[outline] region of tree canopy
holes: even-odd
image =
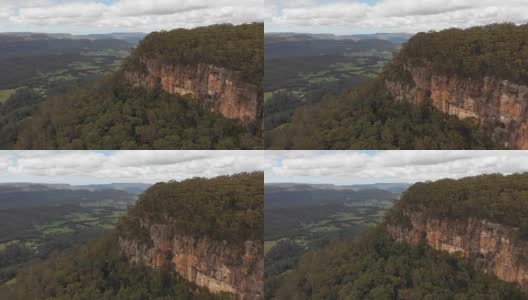
[[[74,300],[89,299],[114,300],[164,300],[175,299],[190,300],[194,299],[205,300],[224,300],[233,298],[228,295],[221,294],[217,295],[210,294],[206,289],[195,286],[173,271],[167,268],[153,269],[142,265],[129,263],[126,259],[118,253],[117,237],[114,232],[104,238],[91,242],[87,245],[70,250],[65,253],[58,254],[44,261],[31,263],[17,272],[16,281],[12,284],[0,286],[0,293],[5,299],[22,300],[30,299],[63,300],[70,299]]]
[[[504,176],[500,174],[484,175],[456,180],[452,179],[444,179],[433,182],[417,183],[404,192],[398,205],[404,209],[420,211],[431,217],[460,219],[465,218],[474,218],[483,219],[509,226],[520,228],[520,236],[528,239],[528,173]]]
[[[170,224],[175,233],[184,234],[200,237],[205,236],[212,239],[242,243],[247,240],[263,240],[264,206],[263,172],[254,173],[246,173],[230,176],[222,176],[211,179],[195,178],[177,182],[159,183],[153,186],[140,196],[138,203],[129,212],[127,216],[119,226],[121,233],[134,236],[143,235],[140,224],[142,219],[147,219],[151,222],[158,222],[162,224]]]
[[[328,96],[319,103],[298,109],[294,114],[291,123],[279,126],[265,136],[265,147],[272,149],[483,149],[494,148],[492,142],[481,134],[476,126],[468,121],[462,120],[439,111],[427,104],[417,106],[409,103],[399,103],[392,100],[384,91],[382,79],[375,79],[357,91],[352,91],[341,96]]]
[[[287,276],[279,290],[275,299],[284,299],[293,300],[310,299],[314,300],[323,299],[448,299],[526,299],[526,295],[512,285],[477,271],[457,257],[430,249],[423,245],[415,247],[393,241],[384,233],[383,228],[379,227],[355,241],[337,243],[322,250],[307,253],[301,260],[297,268]]]
[[[64,95],[54,96],[45,100],[31,117],[26,119],[20,130],[16,147],[22,149],[252,149],[261,147],[261,139],[252,135],[236,121],[227,119],[219,114],[206,111],[195,102],[185,96],[174,95],[158,90],[151,90],[133,87],[122,78],[123,73],[116,73],[104,79],[94,87],[74,90]]]
[[[399,54],[395,59],[398,63],[405,63],[415,66],[426,66],[431,67],[433,72],[438,74],[453,75],[478,79],[488,76],[503,80],[507,79],[520,83],[528,83],[528,24],[518,25],[508,23],[473,27],[466,29],[451,28],[437,32],[433,31],[425,33],[419,33],[412,37],[402,48]]]
[[[126,64],[127,68],[142,68],[141,58],[154,58],[166,64],[192,64],[205,63],[240,71],[246,80],[260,86],[264,72],[263,66],[264,54],[264,23],[254,23],[252,24],[232,25],[228,24],[216,25],[191,29],[179,29],[168,31],[155,32],[148,35],[143,39]]]

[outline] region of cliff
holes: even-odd
[[[385,89],[398,101],[407,101],[417,104],[429,101],[435,107],[441,111],[456,116],[461,119],[474,118],[486,132],[489,132],[493,141],[504,146],[519,149],[528,149],[528,86],[514,83],[507,80],[502,80],[489,76],[482,79],[473,79],[456,76],[449,76],[433,73],[430,67],[413,67],[409,65],[403,65],[403,70],[408,74],[404,75],[411,80],[400,80],[392,78],[385,78]]]
[[[145,221],[142,225],[148,232],[152,243],[131,239],[119,238],[120,251],[132,262],[141,263],[153,267],[160,267],[167,266],[171,267],[183,277],[197,285],[206,288],[213,293],[227,293],[235,295],[235,299],[263,299],[263,270],[264,266],[262,241],[244,241],[243,246],[230,244],[226,241],[216,241],[205,237],[199,238],[188,235],[175,235],[168,224],[152,224]]]
[[[402,241],[416,246],[423,241],[429,246],[437,250],[458,254],[470,261],[475,268],[485,273],[494,275],[504,281],[515,283],[524,290],[528,291],[528,241],[516,238],[516,233],[518,229],[487,221],[473,218],[462,220],[457,220],[445,218],[432,218],[418,212],[403,211],[403,214],[409,219],[410,224],[399,224],[388,223],[385,228],[391,237],[398,241]]]
[[[258,130],[262,115],[262,107],[263,95],[259,86],[244,80],[241,72],[209,64],[184,64],[166,65],[155,59],[138,59],[142,65],[141,71],[125,71],[125,76],[130,83],[136,87],[159,88],[172,94],[189,95],[201,104],[204,108],[214,112],[220,112],[225,118],[239,120],[253,131]]]

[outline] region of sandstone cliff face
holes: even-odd
[[[386,228],[390,236],[397,240],[415,245],[423,241],[432,248],[450,253],[457,253],[468,260],[479,270],[485,273],[492,274],[505,281],[515,283],[523,289],[528,291],[528,241],[515,238],[516,229],[483,220],[472,219],[453,221],[455,220],[427,218],[421,213],[406,213],[411,222],[410,226],[388,224]]]
[[[431,99],[432,103],[437,109],[460,118],[474,118],[485,130],[490,132],[494,141],[505,146],[521,149],[528,149],[528,86],[515,84],[506,80],[500,80],[488,77],[481,80],[473,80],[456,76],[450,77],[433,74],[428,67],[416,68],[404,65],[404,70],[412,76],[412,82],[393,80],[385,80],[385,86],[389,93],[398,101],[409,101],[416,104]]]
[[[120,238],[119,243],[121,252],[132,262],[142,263],[152,267],[171,266],[183,277],[201,287],[206,287],[211,293],[229,293],[234,295],[236,299],[244,300],[249,299],[263,299],[263,270],[264,266],[263,253],[263,243],[258,241],[246,241],[243,247],[231,245],[226,242],[215,241],[205,238],[198,238],[173,234],[168,225],[156,224],[143,224],[149,233],[152,243],[148,245],[139,241]]]
[[[146,72],[125,72],[126,79],[135,86],[153,88],[160,88],[172,94],[189,95],[198,102],[206,109],[220,113],[227,118],[240,120],[243,124],[258,128],[262,117],[262,110],[263,94],[257,85],[246,82],[239,72],[211,65],[202,64],[194,65],[163,65],[155,60],[140,60],[142,65],[146,68]]]

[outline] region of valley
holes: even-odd
[[[449,299],[453,297],[475,297],[483,299],[525,299],[527,290],[526,237],[526,224],[524,220],[527,214],[526,197],[526,182],[528,174],[504,175],[497,174],[468,177],[457,180],[449,179],[417,183],[410,186],[376,224],[358,234],[351,235],[346,239],[336,240],[324,247],[312,249],[296,262],[290,262],[288,268],[294,266],[292,271],[287,272],[277,281],[270,283],[271,294],[269,299],[326,299],[331,296],[341,300],[350,297],[365,299]],[[282,252],[302,253],[302,246],[283,245]],[[274,254],[272,250],[268,250],[267,255]]]
[[[298,108],[307,104],[317,103],[326,95],[340,94],[348,90],[364,84],[369,78],[374,78],[382,71],[383,67],[392,57],[394,52],[399,49],[401,41],[406,39],[409,35],[402,35],[400,39],[390,39],[374,35],[342,36],[298,34],[266,33],[265,38],[265,72],[264,83],[265,101],[264,108],[265,112],[264,127],[266,132],[289,122],[294,111]],[[397,35],[388,35],[392,37],[400,37]]]
[[[418,33],[402,44],[401,48],[384,65],[383,69],[369,80],[334,94],[320,95],[309,105],[297,110],[295,97],[282,97],[275,111],[282,126],[268,126],[265,143],[267,149],[524,149],[526,133],[525,53],[523,44],[528,26],[503,23],[462,29],[450,29]],[[320,49],[306,43],[305,48]],[[308,58],[304,65],[310,66]],[[326,66],[336,66],[333,62]],[[288,78],[296,78],[291,73]]]
[[[399,197],[399,191],[406,188],[408,184],[380,184],[349,186],[317,185],[300,184],[265,184],[265,227],[264,231],[265,249],[265,255],[266,299],[275,299],[277,289],[280,284],[296,266],[299,260],[305,253],[323,248],[338,241],[353,239],[366,231],[371,227],[381,223],[385,214]]]
[[[12,148],[17,138],[17,133],[23,121],[34,113],[38,107],[46,98],[59,96],[74,89],[91,85],[105,75],[116,71],[138,41],[121,39],[121,35],[79,36],[56,34],[26,33],[0,33],[0,67],[3,71],[0,76],[0,149]],[[138,38],[144,35],[136,34]]]
[[[14,208],[9,211],[11,222],[10,240],[4,242],[1,262],[16,262],[1,270],[12,274],[0,288],[0,293],[12,299],[92,298],[107,297],[114,299],[241,299],[263,299],[263,172],[254,172],[206,179],[197,177],[181,181],[159,182],[148,188],[140,184],[87,185],[83,188],[60,185],[43,186],[25,185],[7,186],[3,203],[14,197],[23,208]],[[40,257],[23,258],[36,242],[33,235],[39,236],[39,249],[47,246],[56,252],[46,256],[35,250]],[[65,196],[50,202],[47,208],[28,206],[47,197],[43,188]],[[25,218],[17,219],[17,211],[33,208],[33,212],[25,212]],[[45,196],[35,200],[23,194],[36,192]],[[146,190],[138,196],[127,193],[123,190]],[[69,246],[60,248],[56,244],[65,239],[69,241]],[[97,197],[90,193],[102,193],[104,197]],[[123,195],[120,199],[108,194]],[[78,197],[66,197],[71,192]],[[65,201],[72,204],[57,206]],[[117,190],[103,189],[112,186]]]
[[[119,189],[122,185],[80,186],[35,184],[27,183],[2,183],[0,187],[0,281],[4,284],[9,284],[16,274],[16,270],[29,263],[46,259],[53,253],[60,252],[100,237],[107,231],[113,228],[120,218],[126,213],[129,206],[135,203],[138,192],[146,189],[149,185],[139,184],[126,185],[138,191],[130,193]]]
[[[80,36],[30,33],[1,35],[0,61],[3,70],[9,70],[0,79],[0,102],[4,102],[0,107],[0,148],[9,149],[262,149],[261,128],[263,95],[260,87],[263,74],[262,22],[238,25],[213,25],[199,28],[154,32],[147,35],[133,34],[86,35]]]

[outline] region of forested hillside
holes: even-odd
[[[469,265],[460,259],[428,248],[424,246],[412,247],[402,243],[397,243],[390,238],[379,228],[364,235],[356,241],[338,243],[320,251],[309,253],[303,257],[296,270],[284,280],[275,299],[293,300],[310,299],[371,299],[504,299],[518,300],[526,299],[526,295],[509,283],[502,282],[495,278],[476,271]]]
[[[386,215],[385,221],[357,239],[335,243],[323,249],[306,253],[294,270],[282,278],[281,283],[276,283],[274,299],[365,299],[526,299],[526,284],[523,280],[526,268],[525,256],[527,243],[525,223],[528,216],[526,193],[528,174],[517,174],[506,176],[498,174],[464,178],[458,180],[448,179],[415,184],[402,194],[401,199]]]
[[[128,214],[120,225],[120,232],[125,236],[138,234],[137,230],[141,230],[140,225],[146,218],[163,223],[170,223],[175,233],[184,235],[205,236],[218,240],[226,240],[233,242],[242,243],[247,240],[262,240],[264,214],[263,209],[264,202],[263,177],[262,171],[257,173],[242,174],[230,176],[222,176],[211,179],[197,178],[177,182],[159,183],[151,187],[142,196],[138,203]]]
[[[22,183],[0,184],[0,285],[7,284],[15,277],[18,270],[28,263],[45,259],[52,253],[62,251],[100,237],[109,229],[113,228],[117,221],[136,200],[136,196],[123,191],[106,188],[90,190],[68,185],[53,185]]]
[[[136,88],[125,82],[120,72],[104,79],[94,87],[76,90],[64,95],[48,98],[31,117],[25,121],[19,134],[16,148],[25,149],[231,149],[260,147],[259,139],[249,134],[243,126],[218,114],[206,111],[188,97],[168,94],[162,91]]]
[[[287,276],[296,266],[303,254],[309,251],[315,251],[340,240],[349,240],[358,236],[372,226],[381,222],[385,213],[398,198],[400,194],[375,188],[384,184],[377,184],[360,186],[337,186],[329,184],[297,184],[279,183],[265,185],[265,228],[264,232],[265,246],[265,299],[275,299],[278,289]]]
[[[414,184],[403,194],[398,207],[405,210],[423,212],[427,217],[459,219],[472,218],[483,219],[520,229],[520,237],[528,238],[528,173],[505,176],[500,174],[492,175],[486,175],[464,178],[459,180],[447,179],[431,182]]]
[[[0,142],[1,148],[42,149],[253,149],[262,147],[258,118],[262,117],[257,93],[263,73],[262,24],[217,25],[189,30],[182,29],[150,33],[121,65],[117,60],[111,66],[120,69],[90,84],[70,84],[59,92],[50,93],[37,90],[37,94],[18,92],[0,108],[0,132],[4,133]],[[238,95],[246,93],[236,86],[230,89],[218,85],[218,89],[238,92],[224,103],[218,103],[213,99],[220,91],[214,91],[214,87],[200,86],[205,79],[194,73],[184,80],[186,85],[193,81],[199,93],[187,90],[176,92],[163,89],[156,84],[149,86],[140,86],[131,80],[129,75],[145,72],[145,59],[155,59],[157,64],[167,68],[172,64],[190,65],[201,64],[217,65],[221,68],[232,68],[236,78],[243,78],[255,91],[255,95],[250,93],[250,109],[240,106]],[[110,55],[123,54],[100,50],[99,44],[112,41],[129,45],[124,40],[67,40],[68,46],[64,46],[55,39],[44,36],[41,40],[28,39],[27,51],[21,51],[24,61],[35,59],[31,53],[43,55],[51,51],[56,59],[65,60],[72,51],[77,50],[76,45],[83,45],[83,52],[75,55],[101,63]],[[83,61],[76,60],[61,63],[64,70],[40,70],[59,80],[70,76],[73,71],[86,71],[98,78],[103,74]],[[236,115],[249,114],[252,124],[248,124],[227,116],[225,112]],[[37,41],[51,46],[39,51],[30,46]],[[27,83],[18,79],[16,86],[22,86]],[[54,62],[38,56],[39,61]],[[46,84],[56,82],[46,77]],[[8,37],[12,39],[23,39],[20,37]],[[0,85],[9,82],[0,80]],[[5,48],[6,55],[12,54]],[[205,83],[213,82],[206,78]],[[219,78],[225,81],[231,78]]]
[[[292,107],[298,107],[298,101],[292,95],[284,96],[272,103],[279,119],[273,123],[275,128],[265,135],[266,148],[311,149],[473,149],[508,148],[523,149],[528,147],[526,131],[527,110],[526,104],[527,60],[527,47],[524,42],[528,33],[528,25],[493,24],[465,29],[451,29],[418,33],[405,43],[378,77],[359,89],[336,96],[329,94],[320,98],[322,102],[309,105],[292,113]]]
[[[132,44],[122,40],[108,38],[104,39],[74,39],[70,36],[26,33],[0,34],[0,67],[2,71],[0,75],[0,149],[12,148],[16,142],[22,121],[32,115],[44,98],[65,93],[80,86],[91,85],[98,78],[109,72],[113,72],[127,55]]]
[[[250,82],[260,86],[264,72],[262,61],[264,55],[263,42],[263,24],[254,23],[235,26],[226,24],[190,29],[179,29],[168,31],[155,32],[146,36],[135,50],[132,57],[127,62],[127,67],[132,69],[141,65],[140,58],[150,58],[158,60],[163,64],[169,65],[180,64],[210,64],[242,72],[242,76]]]
[[[218,241],[207,246],[208,251],[217,247],[226,248],[219,253],[236,254],[232,249],[243,249],[247,239],[262,240],[263,222],[263,172],[223,176],[211,179],[197,178],[177,182],[157,183],[142,194],[138,202],[118,224],[116,229],[108,232],[106,236],[97,240],[56,255],[41,262],[35,262],[16,270],[16,279],[0,286],[0,294],[11,299],[142,299],[234,299],[233,294],[215,291],[210,292],[206,287],[200,287],[187,278],[187,273],[180,274],[176,263],[160,266],[155,266],[138,262],[132,262],[132,258],[124,256],[123,241],[145,241],[144,247],[151,247],[155,232],[147,230],[139,224],[163,224],[170,226],[172,235],[165,238],[193,236],[204,241]],[[208,257],[207,260],[195,262],[191,259],[185,261],[196,264],[197,269],[205,267],[215,270],[216,265],[210,265],[219,257]],[[242,254],[233,261],[223,262],[228,266],[237,264],[233,269],[241,268]],[[198,244],[191,243],[189,247],[196,247],[196,252],[201,251]],[[229,278],[228,269],[223,269],[224,275]],[[161,253],[164,258],[169,253]],[[195,283],[203,286],[203,281]],[[203,272],[201,276],[209,276]]]
[[[304,107],[295,112],[290,123],[284,124],[265,135],[265,146],[270,149],[450,149],[486,149],[496,147],[489,138],[485,137],[471,121],[461,120],[438,111],[426,103],[419,105],[415,105],[408,103],[398,103],[385,93],[382,79],[378,78],[361,87],[357,91],[352,91],[340,96],[326,96],[320,103]]]
[[[510,23],[473,27],[466,29],[453,28],[437,32],[419,33],[412,37],[403,48],[395,60],[413,67],[430,67],[434,73],[479,79],[489,76],[506,80],[511,80],[517,83],[528,83],[528,46],[525,42],[528,38],[528,24],[518,25]]]

